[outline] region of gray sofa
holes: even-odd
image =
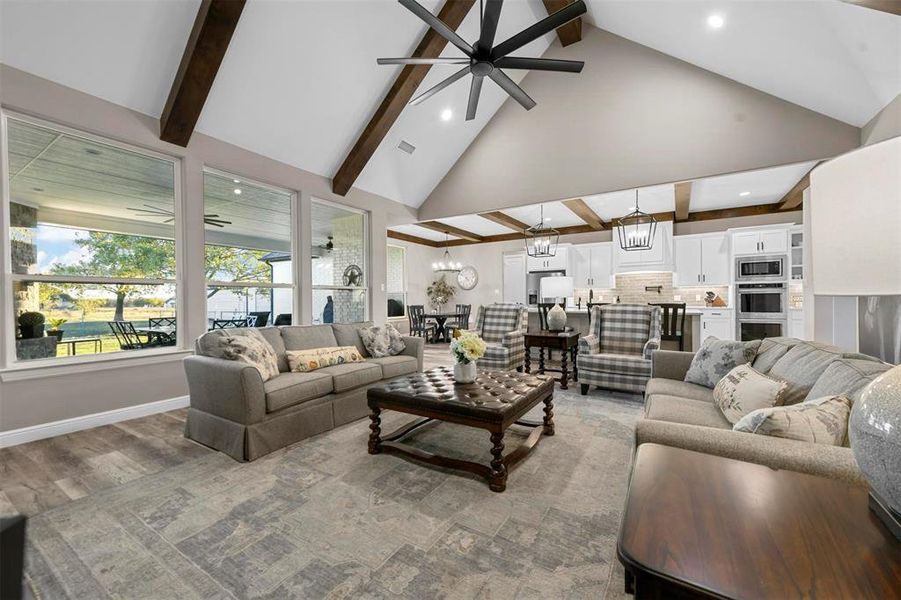
[[[228,330],[215,330],[202,335],[195,343],[195,354],[184,359],[190,395],[190,404],[185,431],[186,437],[225,453],[240,461],[252,461],[275,450],[367,415],[366,391],[369,386],[388,379],[423,370],[423,339],[404,336],[406,348],[400,355],[380,358],[370,357],[356,330],[371,323],[364,323],[305,326],[266,327],[257,329],[275,349],[279,365],[279,375],[264,382],[258,370],[243,362],[225,360],[208,356],[207,349],[215,347],[217,337],[230,334]],[[305,373],[290,372],[285,351],[335,346],[356,346],[366,361],[332,366]]]
[[[683,381],[694,353],[657,350],[652,355],[652,378],[648,383],[645,394],[645,415],[635,428],[635,447],[643,443],[658,443],[765,465],[777,469],[785,469],[838,479],[861,485],[866,484],[849,447],[837,447],[732,431],[731,425],[713,403],[713,390]],[[892,366],[862,354],[844,352],[837,347],[790,338],[772,338],[763,341],[752,366],[762,372],[787,381],[804,394],[800,400],[841,393],[856,401],[868,383]]]

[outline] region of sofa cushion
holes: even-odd
[[[687,382],[705,386],[712,389],[723,377],[738,365],[749,363],[753,360],[760,345],[758,340],[746,342],[725,340],[720,340],[713,336],[709,336],[703,342],[700,349],[696,352],[684,379]]]
[[[346,347],[318,348],[306,350],[291,350],[286,352],[290,370],[294,372],[307,372],[334,365],[363,361],[362,357],[355,346],[344,346]]]
[[[384,326],[358,327],[358,333],[363,344],[372,357],[378,358],[399,355],[406,347],[401,335],[393,325],[387,322]]]
[[[714,403],[730,423],[736,423],[744,416],[759,409],[783,405],[783,396],[787,388],[787,383],[761,373],[748,364],[738,366],[719,381],[714,389]]]
[[[593,371],[633,375],[651,377],[651,361],[644,359],[641,355],[623,354],[601,354],[578,355],[578,368]]]
[[[317,373],[332,375],[334,391],[339,393],[378,381],[382,378],[382,369],[380,365],[367,361],[366,362],[350,363],[327,367],[314,371]]]
[[[490,361],[502,361],[506,362],[509,358],[510,350],[498,343],[486,342],[486,349],[483,358]]]
[[[762,341],[755,357],[751,365],[758,371],[764,374],[768,374],[773,365],[793,347],[803,342],[799,339],[786,337],[777,337],[775,338],[767,338]]]
[[[278,363],[279,372],[289,372],[290,368],[287,361],[285,344],[281,334],[280,328],[276,327],[263,327],[261,328],[256,328],[260,333],[272,347],[276,355]]]
[[[826,370],[830,364],[841,358],[842,352],[838,347],[812,342],[802,342],[794,346],[777,361],[769,371],[769,375],[786,381],[789,386],[785,396],[784,405],[795,404],[804,400],[816,382]]]
[[[281,328],[282,336],[286,350],[304,350],[325,347],[333,347],[347,345],[338,343],[330,325],[315,325],[313,326],[285,326]]]
[[[333,330],[335,339],[339,342],[334,345],[348,346],[352,345],[356,347],[363,357],[368,358],[370,354],[363,343],[357,329],[364,327],[373,327],[373,321],[366,322],[339,324],[334,324],[330,326]]]
[[[857,400],[864,389],[868,384],[892,366],[868,357],[864,359],[852,359],[844,358],[831,363],[816,381],[805,399],[810,399],[839,394],[843,394],[849,397],[853,402]]]
[[[304,373],[284,373],[264,383],[266,407],[267,412],[273,412],[283,408],[321,397],[333,391],[333,381],[331,375],[318,372]]]
[[[645,393],[646,398],[655,395],[666,395],[689,399],[709,402],[713,402],[713,390],[703,386],[682,381],[662,378],[654,378],[648,381]]]
[[[416,372],[418,369],[418,361],[416,357],[401,355],[376,358],[370,358],[365,362],[376,363],[382,368],[382,378],[387,379]]]
[[[734,427],[735,431],[765,435],[811,443],[844,446],[847,438],[848,422],[852,403],[845,395],[835,395],[810,400],[790,406],[766,408],[754,411],[737,422]]]
[[[720,429],[731,429],[732,425],[711,402],[687,399],[657,394],[647,400],[645,406],[645,418],[655,420],[709,427]]]
[[[246,363],[254,367],[260,373],[262,380],[266,381],[279,374],[278,360],[273,348],[256,328],[231,328],[208,332],[200,337],[195,343],[195,349],[198,354],[215,358]]]

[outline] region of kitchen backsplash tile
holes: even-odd
[[[729,286],[714,286],[679,288],[673,288],[673,276],[671,272],[623,273],[615,276],[616,284],[616,289],[592,289],[594,302],[615,302],[618,295],[620,302],[625,303],[685,302],[687,306],[701,307],[705,306],[704,298],[708,291],[714,292],[729,304]],[[580,288],[575,290],[574,302],[585,304],[589,299],[589,288]],[[659,293],[656,289],[650,290],[646,289],[659,287]]]

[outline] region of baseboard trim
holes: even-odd
[[[186,407],[189,405],[189,395],[154,402],[71,418],[48,423],[7,431],[0,432],[0,448],[8,447],[101,426]]]

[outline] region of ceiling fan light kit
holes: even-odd
[[[467,75],[472,75],[466,120],[475,119],[484,78],[488,77],[528,111],[537,104],[525,91],[504,73],[501,69],[517,69],[580,73],[585,63],[580,61],[507,56],[534,40],[583,15],[587,10],[584,0],[577,0],[497,45],[494,41],[503,0],[485,0],[485,7],[482,13],[479,39],[472,46],[442,21],[414,0],[399,0],[400,4],[412,12],[436,32],[464,53],[465,57],[411,58],[378,58],[377,63],[381,65],[465,65],[455,73],[411,100],[410,104],[417,105]]]
[[[638,191],[636,188],[636,198],[635,209],[624,217],[614,220],[614,225],[617,229],[620,246],[625,251],[639,251],[652,249],[656,235],[657,221],[655,217],[640,210],[638,200]]]

